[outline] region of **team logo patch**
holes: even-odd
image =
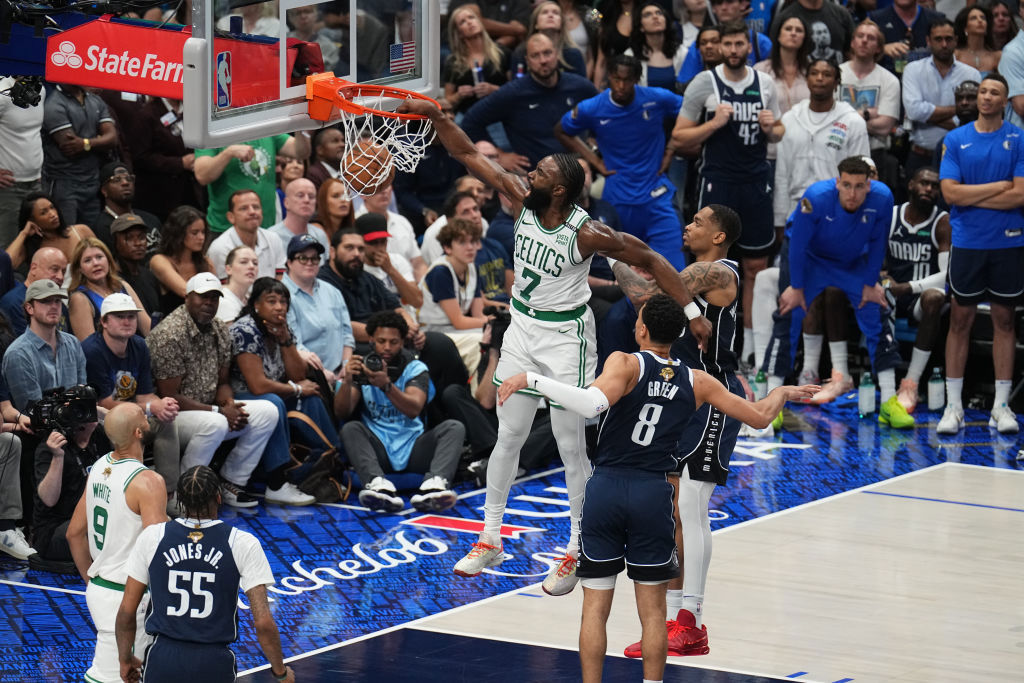
[[[669,367],[663,367],[659,373],[662,378],[665,382],[668,382],[674,377],[675,373],[673,369]]]
[[[194,531],[186,535],[192,543],[197,543],[203,538],[204,534],[200,531]]]
[[[812,204],[809,199],[803,197],[800,201],[800,208],[802,213],[809,214],[813,212],[813,208]]]
[[[110,467],[106,467],[103,471],[102,475],[107,478],[112,474],[112,470]]]
[[[643,110],[642,112],[642,116],[644,120],[650,120],[650,111],[648,110]]]
[[[1010,150],[1011,148],[1011,144],[1009,139],[1007,139],[1003,141],[1002,145],[1005,150]]]

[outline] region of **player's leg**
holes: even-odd
[[[769,254],[773,252],[776,237],[771,186],[774,179],[769,173],[750,183],[733,186],[731,202],[721,202],[735,209],[741,218],[742,230],[736,245],[741,255],[741,303],[743,314],[743,358],[747,359],[754,351],[753,321],[752,314],[755,279],[758,273],[767,268]]]
[[[602,678],[603,664],[607,646],[606,625],[612,602],[616,577],[613,576],[583,580],[583,601],[579,642],[579,647],[583,683],[601,682]]]
[[[890,305],[892,309],[893,326],[901,318],[913,321],[917,326],[917,333],[913,345],[906,375],[901,381],[897,393],[898,399],[903,407],[909,412],[913,412],[916,406],[920,381],[929,361],[932,349],[937,338],[945,296],[942,290],[930,289],[918,294],[912,294],[893,299],[890,295]]]
[[[946,390],[947,405],[936,429],[938,434],[957,434],[964,426],[962,399],[963,380],[969,344],[969,336],[975,317],[977,304],[985,298],[987,279],[984,274],[985,264],[984,251],[951,247],[948,271],[951,297],[950,319],[945,348]]]
[[[642,630],[641,640],[643,656],[643,676],[646,681],[663,681],[667,654],[666,595],[667,581],[655,582],[634,581],[637,608]]]
[[[825,319],[824,306],[824,296],[820,296],[808,304],[808,311],[802,326],[803,358],[803,365],[797,381],[798,384],[819,384],[819,370],[824,338],[823,329]]]
[[[828,286],[815,300],[815,304],[820,305],[821,326],[828,341],[831,367],[828,382],[821,390],[810,399],[811,404],[821,404],[830,402],[855,388],[849,369],[846,324],[848,307],[844,291],[836,287]],[[808,383],[802,375],[798,384]]]
[[[144,667],[146,683],[174,683],[191,680],[206,683],[230,683],[236,679],[236,664],[234,655],[228,646],[177,641],[159,635],[151,646],[146,649]]]
[[[586,451],[585,420],[573,412],[562,409],[551,409],[550,414],[552,429],[565,470],[565,476],[570,506],[570,536],[566,545],[568,553],[575,556],[578,550],[579,541],[580,517],[582,509],[584,489],[592,471],[591,465]]]
[[[116,683],[120,681],[120,666],[115,631],[115,619],[124,591],[94,583],[102,578],[90,581],[86,588],[86,602],[97,632],[97,639],[92,662],[84,676],[86,683]],[[135,651],[142,654],[151,639],[145,631],[145,613],[149,603],[148,595],[140,603],[136,616],[137,626],[135,641]]]
[[[792,313],[781,314],[777,306],[778,298],[790,285],[789,252],[789,242],[787,238],[781,245],[779,264],[778,289],[775,298],[776,306],[772,316],[772,329],[771,338],[766,349],[763,363],[760,369],[767,375],[768,392],[782,385],[786,376],[791,370],[795,351],[792,339]]]
[[[772,313],[776,310],[779,291],[779,267],[765,268],[755,277],[754,292],[751,307],[751,319],[753,331],[754,349],[754,368],[760,369],[763,364],[768,346],[772,335]]]
[[[993,331],[993,359],[995,383],[994,403],[989,425],[997,428],[1000,433],[1009,434],[1017,433],[1019,429],[1016,418],[1008,404],[1012,383],[1016,338],[1014,326],[1015,305],[1024,291],[1024,274],[1020,265],[1024,259],[1024,248],[991,250],[987,252],[987,268],[990,309]]]

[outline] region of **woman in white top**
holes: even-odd
[[[679,18],[682,28],[682,46],[684,55],[695,42],[701,26],[703,26],[708,16],[708,0],[676,0],[673,4],[673,10]]]
[[[671,91],[675,91],[676,77],[687,53],[681,45],[671,18],[659,2],[647,2],[639,5],[639,12],[633,16],[633,26],[630,38],[630,46],[624,54],[636,56],[640,60],[642,69],[638,85],[649,87],[660,87]]]
[[[232,249],[227,255],[225,267],[227,278],[216,316],[219,320],[229,323],[236,319],[247,302],[249,293],[258,273],[258,259],[254,250],[247,246],[241,245]]]
[[[811,48],[810,33],[802,19],[793,15],[781,24],[777,35],[772,36],[772,49],[769,58],[761,61],[754,65],[754,69],[772,76],[778,96],[779,107],[783,115],[799,102],[811,98],[806,79],[806,61]],[[768,146],[768,158],[774,160],[776,156],[776,145],[771,142]]]

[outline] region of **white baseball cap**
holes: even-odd
[[[100,311],[102,318],[111,313],[128,312],[133,312],[137,313],[142,311],[136,304],[134,300],[128,294],[122,293],[115,293],[108,296],[103,300]]]
[[[220,281],[213,273],[203,272],[195,275],[189,279],[186,285],[186,294],[191,293],[202,294],[215,291],[220,294],[224,292]]]

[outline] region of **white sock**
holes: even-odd
[[[679,610],[682,608],[683,600],[683,593],[682,589],[669,589],[667,592],[666,603],[668,616],[674,619]]]
[[[695,616],[695,628],[700,629],[702,625],[702,615],[703,595],[684,595],[682,599],[682,605],[680,609],[685,609]]]
[[[769,375],[767,378],[767,389],[769,392],[776,388],[782,386],[784,382],[784,378],[773,375]]]
[[[803,372],[812,372],[817,375],[820,364],[820,360],[824,339],[824,335],[816,334],[803,333],[804,355],[803,368]]]
[[[946,394],[947,404],[956,408],[962,410],[962,396],[963,378],[954,378],[946,377]]]
[[[537,399],[523,394],[515,394],[497,408],[499,425],[497,442],[489,459],[487,473],[487,486],[484,509],[484,530],[480,537],[482,542],[497,546],[501,545],[500,529],[509,491],[518,469],[519,453],[529,434],[537,407]]]
[[[1009,397],[1012,387],[1012,380],[997,380],[995,382],[994,401],[993,406],[995,407],[1003,405],[1008,403]]]
[[[755,356],[755,367],[759,369],[762,367],[767,349],[771,339],[773,326],[772,316],[777,307],[779,268],[766,268],[758,273],[755,278],[754,291],[751,309],[751,317],[753,328],[753,348]]]
[[[924,350],[920,349],[915,346],[912,350],[912,357],[905,377],[919,383],[931,355],[931,350]]]
[[[844,339],[843,341],[829,342],[829,346],[832,368],[842,373],[843,376],[848,378],[850,375],[848,364],[848,348],[847,343]]]
[[[656,681],[649,679],[643,679],[643,683],[663,683],[663,679]]]
[[[743,334],[743,356],[746,358],[754,353],[754,336],[753,329],[751,328],[744,327]]]
[[[883,403],[896,394],[895,379],[895,370],[891,369],[883,370],[878,372],[878,382],[880,393],[880,400]]]

